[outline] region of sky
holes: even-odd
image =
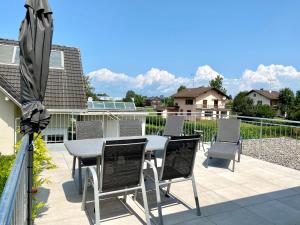
[[[195,87],[208,85],[209,80],[215,78],[219,73],[224,79],[224,84],[229,94],[234,95],[240,91],[260,88],[278,90],[284,87],[289,87],[294,90],[300,90],[300,0],[292,0],[190,0],[87,0],[83,1],[65,0],[48,0],[52,8],[55,23],[53,43],[76,47],[80,48],[84,72],[85,75],[90,77],[93,85],[98,93],[106,93],[111,96],[118,97],[124,96],[127,90],[131,89],[140,94],[150,96],[169,95],[174,94],[179,86]],[[20,23],[25,13],[24,0],[11,0],[1,2],[0,15],[0,38],[17,39]]]

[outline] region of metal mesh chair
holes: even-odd
[[[165,136],[180,136],[183,134],[184,118],[183,116],[176,116],[175,115],[167,117],[165,126],[164,131],[162,135]],[[155,153],[148,154],[147,157],[150,160],[154,160],[156,166],[157,168],[157,158],[161,159],[162,157],[161,152],[153,152]],[[159,135],[159,132],[158,133]]]
[[[119,123],[119,135],[120,137],[125,136],[141,136],[142,134],[142,122],[139,120],[120,120]]]
[[[77,140],[88,139],[103,138],[103,123],[100,121],[77,121],[76,124],[76,138]],[[85,166],[96,165],[96,158],[79,158],[78,156],[78,171],[79,189],[79,193],[82,193],[82,167]],[[74,155],[73,159],[72,174],[73,179],[75,175],[75,173],[76,157]]]
[[[238,154],[238,162],[240,162],[240,155],[242,150],[242,146],[240,138],[240,127],[241,121],[237,119],[220,119],[219,122],[218,131],[216,135],[214,137],[211,143],[211,147],[208,149],[207,156],[207,168],[208,166],[210,157],[217,158],[228,159],[233,161],[232,170],[234,173],[235,163],[235,157],[237,152]]]
[[[166,121],[165,127],[164,129],[163,136],[178,136],[182,135],[183,132],[184,118],[183,116],[169,116]]]
[[[166,144],[163,158],[162,167],[158,168],[150,161],[146,160],[146,162],[152,169],[154,174],[154,178],[156,194],[158,212],[161,225],[163,224],[162,209],[161,205],[160,192],[160,186],[168,184],[167,185],[166,195],[168,195],[170,190],[171,183],[180,182],[190,180],[192,181],[193,189],[197,211],[197,215],[200,216],[201,214],[200,208],[193,171],[194,165],[198,144],[200,140],[200,136],[199,135],[195,136],[184,136],[170,137]]]
[[[82,204],[82,209],[85,210],[86,200],[86,196],[88,181],[88,176],[91,172],[93,182],[95,211],[95,217],[96,225],[100,225],[100,197],[102,196],[120,193],[124,193],[124,201],[126,201],[127,192],[140,189],[142,190],[144,205],[146,220],[147,224],[150,225],[150,220],[143,174],[143,168],[145,147],[148,139],[142,138],[137,139],[132,139],[108,141],[104,144],[101,159],[101,168],[98,175],[94,167],[89,167],[86,171]]]

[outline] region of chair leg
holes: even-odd
[[[207,169],[209,165],[209,156],[207,154],[206,167]]]
[[[242,152],[238,151],[238,162],[240,162],[241,154],[241,153]]]
[[[73,157],[72,171],[72,178],[76,177],[75,176],[75,172],[76,160],[76,156]]]
[[[142,176],[141,180],[142,193],[143,201],[145,213],[146,221],[147,225],[151,225],[149,211],[147,198],[145,185],[144,180],[143,173]]]
[[[81,160],[78,156],[78,175],[79,189],[79,194],[82,194],[82,169]]]
[[[235,166],[235,159],[233,159],[232,172],[234,172]]]
[[[123,197],[123,202],[126,203],[127,199],[127,192],[128,191],[124,192]]]
[[[171,184],[170,182],[167,187],[167,189],[165,195],[167,197],[171,197],[169,196]]]
[[[88,178],[89,174],[88,169],[86,169],[84,181],[83,197],[82,198],[82,205],[81,209],[84,210],[86,209],[86,195],[88,183]]]
[[[137,199],[138,190],[135,190],[134,196],[133,200],[136,201]]]
[[[199,201],[196,187],[196,183],[194,177],[194,175],[192,175],[192,181],[193,189],[195,200],[195,202],[197,210],[197,215],[200,216],[201,216],[201,213]]]
[[[100,196],[98,199],[98,184],[96,185],[94,185],[94,198],[95,214],[95,223],[96,225],[100,225]]]
[[[156,167],[158,167],[157,158],[154,154],[154,163]]]
[[[157,206],[159,216],[160,224],[161,225],[163,225],[163,221],[162,210],[161,202],[160,193],[159,182],[156,178],[155,180],[155,188],[156,192]]]

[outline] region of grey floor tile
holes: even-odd
[[[277,200],[286,205],[288,205],[288,206],[300,211],[300,195],[293,195],[295,196],[291,196],[279,199]]]
[[[211,221],[217,225],[273,225],[265,219],[247,210],[243,209],[239,209],[237,210],[231,211],[219,214],[212,216],[206,218],[210,221]]]
[[[276,200],[275,200],[260,204],[254,205],[246,208],[250,210],[250,211],[277,225],[299,225],[300,223],[300,211],[299,211],[284,204]]]

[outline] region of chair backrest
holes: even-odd
[[[76,138],[77,140],[86,139],[102,138],[103,136],[103,123],[100,121],[77,121],[76,124]]]
[[[240,137],[240,127],[241,121],[238,119],[220,119],[219,122],[217,137],[216,141],[221,142],[229,142],[236,143],[239,141]]]
[[[136,139],[128,139],[122,140],[106,141],[103,146],[102,157],[100,185],[100,191],[105,192],[124,189],[140,185],[142,172],[143,172],[143,167],[145,151],[145,147],[147,142],[147,138],[140,138]]]
[[[192,175],[194,164],[198,143],[200,139],[199,134],[194,136],[182,136],[172,137],[167,141],[164,154],[161,173],[160,176],[160,180],[167,180],[179,178],[188,178]]]
[[[119,123],[119,135],[120,137],[125,136],[141,136],[142,134],[142,121],[138,120],[120,120]]]
[[[182,135],[183,132],[184,118],[183,116],[168,116],[166,122],[164,132],[163,131],[163,136],[178,136]]]

